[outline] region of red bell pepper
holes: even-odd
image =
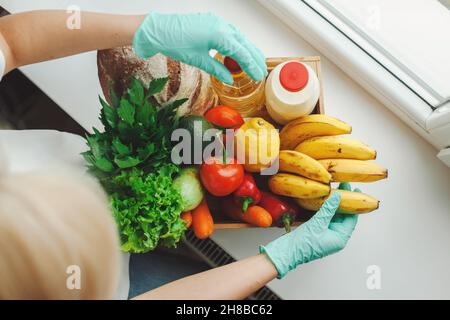
[[[295,219],[297,215],[297,209],[269,192],[261,191],[261,199],[259,205],[268,211],[271,215],[274,223],[279,226],[284,226],[286,232],[291,232],[291,226]]]
[[[239,187],[235,190],[233,194],[235,203],[240,206],[242,206],[242,211],[245,212],[247,211],[249,204],[254,205],[258,204],[261,198],[261,193],[256,184],[251,174],[245,173],[243,181]]]

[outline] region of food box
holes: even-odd
[[[300,61],[309,65],[317,74],[320,84],[320,94],[319,99],[312,113],[313,114],[324,114],[323,95],[323,88],[321,74],[320,56],[310,56],[308,57],[287,57],[267,58],[266,62],[269,74],[277,65],[286,61],[293,60]],[[227,208],[220,208],[220,201],[212,197],[208,197],[208,203],[214,218],[214,226],[216,230],[225,229],[254,228],[254,225],[232,220],[219,212]],[[273,123],[275,122],[269,119],[270,118],[267,112],[264,112],[261,116]],[[299,222],[294,222],[294,226],[299,224]]]

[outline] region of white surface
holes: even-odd
[[[450,148],[445,149],[441,150],[437,156],[441,161],[445,163],[450,167]]]
[[[340,118],[353,125],[353,136],[361,139],[378,150],[377,162],[390,170],[388,180],[360,186],[364,191],[380,199],[382,204],[378,211],[361,217],[353,237],[343,251],[330,257],[301,266],[282,280],[274,280],[269,286],[284,299],[337,298],[368,298],[372,299],[391,298],[450,298],[450,249],[450,171],[435,156],[436,150],[421,138],[328,60],[323,58],[322,63],[326,113]],[[159,1],[137,0],[129,1],[115,0],[55,1],[1,0],[0,4],[12,12],[49,7],[62,8],[68,4],[78,3],[82,9],[125,13],[155,10],[170,12],[214,11],[236,25],[268,56],[296,56],[315,55],[319,53],[254,1]],[[97,125],[98,107],[96,97],[100,90],[96,74],[95,55],[87,54],[80,56],[41,64],[25,68],[26,74],[60,105],[85,126]],[[267,243],[283,232],[277,229],[265,229],[216,231],[213,238],[237,259],[255,254],[259,244]],[[381,269],[381,290],[370,290],[366,288],[367,268],[371,265],[378,265]]]
[[[35,171],[46,172],[65,171],[69,170],[74,171],[85,171],[85,163],[80,153],[86,150],[86,143],[82,137],[68,133],[51,130],[0,130],[0,164],[6,167],[8,172],[15,173],[23,173]],[[129,290],[129,260],[130,256],[128,253],[120,252],[120,260],[121,266],[118,287],[114,298],[121,300],[127,299]]]
[[[448,79],[450,75],[450,65],[447,60],[450,55],[450,41],[444,40],[450,38],[450,11],[443,5],[436,0],[336,0],[324,0],[334,7],[397,60],[437,93],[441,101],[450,95],[450,83]]]

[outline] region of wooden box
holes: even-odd
[[[320,56],[311,56],[309,57],[289,57],[267,58],[266,61],[268,68],[269,74],[277,65],[286,61],[293,60],[300,61],[311,66],[316,73],[318,77],[320,84],[320,94],[319,99],[315,108],[312,113],[315,114],[324,114],[323,89],[321,73]],[[218,213],[220,211],[220,199],[215,199],[211,197],[207,199],[212,213],[214,218],[215,224],[214,226],[216,230],[225,229],[253,228],[254,226],[249,224],[238,221],[232,220]],[[269,119],[268,113],[261,116]],[[292,225],[298,225],[300,222],[296,222]]]

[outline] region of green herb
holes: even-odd
[[[100,119],[104,127],[103,133],[93,127],[93,133],[86,136],[89,149],[83,155],[88,164],[89,172],[97,177],[110,196],[113,213],[119,227],[123,251],[132,252],[146,252],[152,250],[159,244],[170,247],[175,246],[185,230],[183,222],[180,217],[182,202],[180,193],[172,187],[173,176],[179,169],[171,163],[170,157],[172,145],[170,139],[171,132],[178,127],[177,109],[186,99],[177,100],[165,105],[157,105],[153,96],[162,90],[169,78],[154,79],[147,89],[141,82],[133,78],[127,91],[122,97],[118,98],[110,86],[111,106],[100,97],[101,108]]]
[[[176,109],[187,100],[185,99],[177,100],[171,103],[161,106],[152,103],[152,96],[162,90],[169,78],[154,79],[147,90],[141,82],[133,78],[128,90],[119,100],[111,88],[110,90],[112,105],[110,105],[100,97],[102,107],[100,119],[105,129],[103,133],[94,128],[94,133],[86,137],[90,150],[83,154],[90,167],[90,171],[101,180],[118,174],[120,170],[137,166],[144,168],[146,173],[151,171],[162,164],[170,162],[171,145],[170,138],[171,133],[178,125],[178,119],[176,115]]]

